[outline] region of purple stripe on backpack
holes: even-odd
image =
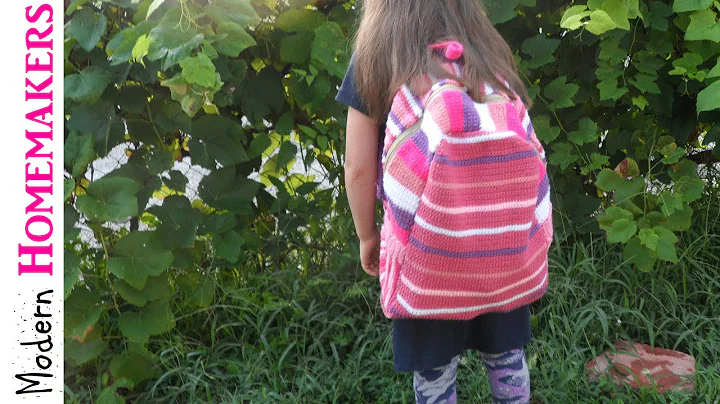
[[[480,117],[475,108],[475,104],[471,97],[463,97],[463,105],[464,127],[464,132],[473,132],[479,130],[480,126]]]
[[[426,158],[430,158],[428,138],[421,129],[413,138],[414,143],[423,154]]]
[[[549,191],[550,186],[549,179],[547,174],[546,172],[543,178],[540,183],[538,193],[538,199],[537,204],[539,205],[545,197],[546,195]]]
[[[398,225],[402,228],[409,231],[414,222],[414,214],[406,211],[400,208],[388,198],[387,201],[393,216]]]
[[[478,164],[483,164],[502,163],[536,156],[537,152],[534,150],[529,151],[525,151],[499,156],[493,156],[481,157],[473,159],[463,160],[451,160],[444,156],[436,156],[435,162],[456,167],[463,167]]]
[[[392,121],[398,128],[400,131],[401,132],[406,130],[407,129],[397,117],[395,113],[392,110],[389,115],[389,117]]]
[[[410,243],[412,244],[422,251],[432,254],[456,258],[471,258],[488,257],[514,255],[519,254],[527,250],[528,246],[524,245],[520,247],[494,250],[461,252],[451,251],[430,247],[422,243],[411,235],[409,239]]]

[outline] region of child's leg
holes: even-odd
[[[414,386],[416,401],[419,404],[456,404],[457,398],[455,383],[457,366],[459,361],[459,356],[455,356],[448,365],[436,368],[432,370],[419,372],[414,372]]]
[[[499,354],[491,354],[481,353],[481,357],[487,369],[494,403],[499,403],[508,404],[513,403],[523,404],[529,402],[530,394],[530,384],[529,373],[523,349],[515,349]]]

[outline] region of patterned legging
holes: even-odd
[[[528,369],[523,349],[516,349],[500,354],[489,354],[481,353],[481,358],[488,372],[491,390],[494,403],[511,404],[521,404],[528,403],[530,395],[530,383]],[[455,384],[457,366],[459,359],[458,355],[447,365],[430,370],[414,373],[414,387],[417,404],[454,404],[458,401]]]

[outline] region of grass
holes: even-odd
[[[720,403],[720,209],[711,200],[701,212],[696,226],[682,237],[680,265],[664,265],[649,273],[639,272],[625,263],[620,252],[600,239],[585,243],[578,243],[551,250],[551,285],[545,297],[533,307],[533,340],[526,350],[531,373],[534,403]],[[161,357],[163,376],[140,386],[125,396],[131,402],[156,403],[414,403],[410,374],[393,372],[391,328],[380,312],[377,283],[356,267],[349,270],[329,272],[310,277],[300,277],[294,272],[280,272],[269,275],[248,277],[243,283],[222,285],[221,299],[211,308],[190,313],[178,319],[176,333],[151,342]],[[696,394],[678,393],[660,395],[649,389],[639,391],[618,387],[607,381],[589,384],[584,369],[585,363],[622,338],[686,352],[697,358]],[[489,392],[484,371],[477,356],[470,351],[461,363],[457,377],[460,403],[489,403]],[[90,392],[75,387],[67,389],[68,402],[89,402]],[[73,386],[96,385],[98,377],[82,379],[77,374]]]

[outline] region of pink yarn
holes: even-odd
[[[458,42],[454,41],[447,41],[449,42],[444,42],[436,44],[430,45],[430,49],[444,49],[445,53],[445,57],[451,60],[455,60],[459,59],[462,55],[464,50],[463,45]]]

